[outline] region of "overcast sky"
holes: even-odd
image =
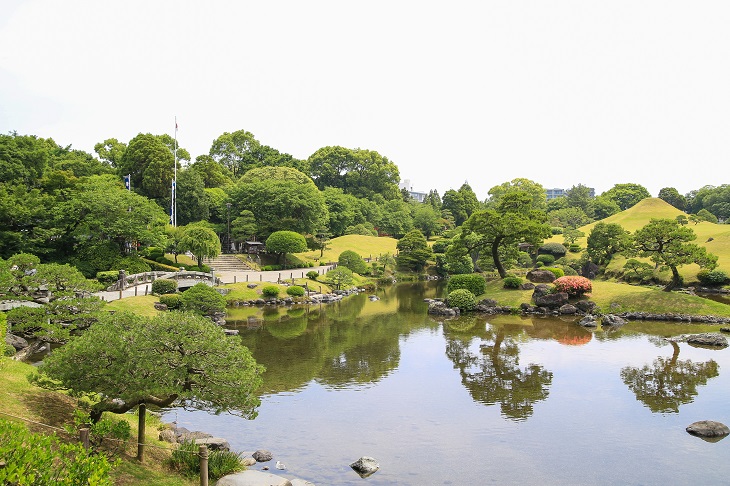
[[[654,196],[664,186],[674,186],[681,192],[730,181],[730,1],[695,1],[423,1],[105,1],[3,0],[0,28],[0,131],[42,136],[93,153],[93,144],[111,137],[127,142],[138,133],[174,134],[174,117],[178,117],[178,142],[195,156],[208,153],[213,140],[225,131],[248,130],[262,143],[302,159],[328,144],[375,150],[396,163],[403,178],[417,191],[457,189],[467,180],[481,200],[492,186],[522,176],[551,188],[585,184],[601,192],[616,183],[635,182],[645,185]]]

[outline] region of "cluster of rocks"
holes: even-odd
[[[611,328],[615,329],[624,325],[628,322],[619,316],[610,314],[599,317],[592,315],[587,315],[578,322],[578,325],[588,328],[594,328],[598,326],[599,318],[602,328]]]
[[[364,289],[353,289],[349,290],[336,290],[328,294],[318,294],[320,293],[311,294],[305,299],[295,299],[291,297],[286,297],[279,299],[266,299],[262,298],[247,300],[235,301],[230,304],[234,306],[288,306],[296,304],[312,304],[331,303],[339,301],[348,296],[355,295],[365,291]]]
[[[169,428],[162,429],[159,434],[159,440],[172,443],[194,442],[199,445],[205,445],[212,450],[230,450],[230,446],[227,440],[215,437],[211,434],[199,431],[191,431],[183,427],[178,427],[174,424],[168,424]]]
[[[626,312],[619,314],[623,318],[631,320],[648,320],[673,321],[707,323],[717,324],[730,323],[730,318],[717,316],[703,315],[692,315],[669,313],[664,313],[654,314],[640,311],[638,312]]]

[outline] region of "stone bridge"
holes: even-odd
[[[120,272],[120,279],[114,284],[108,287],[106,291],[118,291],[152,282],[158,279],[169,279],[177,281],[179,289],[189,288],[199,283],[204,283],[210,286],[215,286],[221,283],[220,279],[211,273],[198,272],[194,271],[183,271],[174,272],[166,272],[158,271],[135,274],[126,276]]]

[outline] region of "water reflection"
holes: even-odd
[[[446,322],[444,328],[446,340],[446,355],[460,372],[462,383],[474,400],[485,405],[493,405],[499,402],[502,415],[513,420],[525,420],[533,414],[533,403],[547,399],[554,374],[540,365],[532,363],[523,368],[519,366],[519,340],[524,337],[524,329],[520,326],[493,325],[478,317],[466,316]]]
[[[708,380],[719,375],[719,365],[713,360],[701,363],[696,363],[689,360],[679,360],[680,349],[678,343],[652,337],[648,339],[659,347],[670,343],[674,351],[670,358],[659,357],[651,363],[640,368],[627,366],[621,370],[621,377],[623,381],[642,403],[654,413],[678,413],[680,405],[691,403],[696,395],[698,386],[705,385]]]

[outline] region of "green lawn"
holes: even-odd
[[[305,261],[313,261],[317,260],[325,262],[333,261],[337,261],[339,256],[343,251],[348,250],[354,251],[364,258],[370,257],[375,258],[382,254],[389,253],[393,256],[396,251],[396,247],[398,240],[390,237],[379,237],[360,235],[345,235],[328,241],[328,249],[324,251],[323,257],[320,258],[320,250],[299,253],[295,255]]]
[[[121,299],[115,300],[107,304],[105,308],[106,310],[115,311],[126,311],[147,317],[153,317],[161,313],[154,308],[154,303],[159,300],[159,296],[149,295],[144,296],[128,297]]]
[[[613,312],[642,311],[652,313],[673,313],[680,314],[730,316],[730,306],[699,297],[673,292],[664,292],[654,288],[634,286],[626,284],[607,281],[593,281],[593,292],[587,298],[597,303],[603,313]],[[497,301],[500,305],[517,306],[524,302],[531,303],[532,290],[520,290],[504,289],[501,280],[487,282],[487,291],[478,299],[491,298]]]

